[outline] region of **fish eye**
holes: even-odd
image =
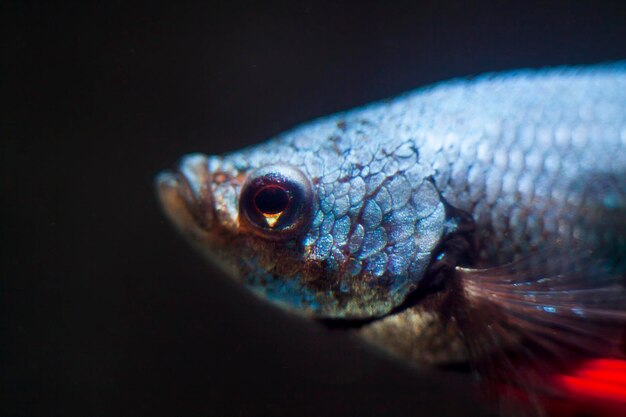
[[[243,186],[240,196],[240,218],[256,232],[271,238],[281,239],[291,236],[301,230],[308,218],[311,196],[311,188],[307,177],[298,169],[287,166],[272,165],[260,168],[250,173]]]

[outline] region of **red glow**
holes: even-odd
[[[592,397],[599,400],[621,402],[626,406],[626,361],[614,359],[595,359],[587,362],[572,375],[562,375],[558,376],[557,381],[563,385],[569,393],[577,397]]]
[[[569,374],[555,375],[553,380],[555,384],[563,390],[566,396],[566,401],[546,398],[545,404],[550,416],[567,417],[573,417],[583,415],[598,417],[626,417],[626,360],[612,359],[594,359],[584,363],[576,370]]]
[[[590,360],[580,364],[578,368],[566,374],[556,374],[545,380],[545,386],[537,386],[537,394],[543,391],[552,393],[538,397],[544,408],[548,417],[578,417],[582,416],[597,417],[626,417],[626,360],[602,358]],[[523,390],[507,385],[495,385],[490,388],[500,398],[505,397],[523,408],[529,399]]]

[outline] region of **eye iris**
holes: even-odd
[[[256,194],[254,201],[256,208],[262,213],[268,215],[278,214],[284,211],[289,206],[289,196],[286,190],[282,188],[274,186],[270,186],[262,189]]]

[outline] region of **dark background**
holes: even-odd
[[[519,2],[472,5],[465,2],[414,2],[413,6],[389,2],[341,4],[294,1],[275,7],[209,4],[42,3],[26,1],[0,4],[0,129],[1,239],[0,254],[1,386],[0,415],[299,415],[478,416],[467,375],[416,375],[401,365],[377,356],[344,335],[287,316],[240,291],[194,254],[163,219],[155,199],[151,178],[186,152],[221,153],[263,140],[298,123],[447,78],[503,69],[600,62],[626,58],[626,14],[623,2]]]

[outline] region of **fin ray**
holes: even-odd
[[[462,300],[455,316],[465,337],[474,366],[486,380],[524,393],[531,415],[540,415],[540,398],[555,398],[572,395],[565,382],[559,384],[554,383],[557,374],[564,382],[569,377],[582,378],[571,373],[581,364],[599,358],[620,360],[626,357],[626,293],[624,272],[615,268],[600,255],[580,245],[569,248],[554,246],[513,263],[490,269],[455,268],[455,277]],[[622,370],[622,377],[626,380],[626,372]]]

